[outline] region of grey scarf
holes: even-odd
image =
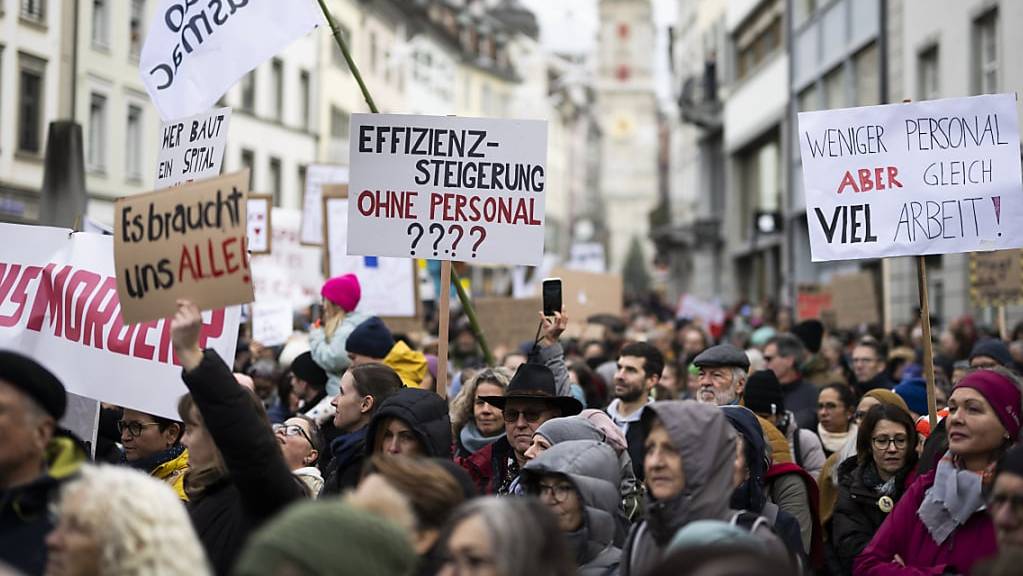
[[[490,436],[485,436],[479,431],[474,422],[471,420],[465,424],[460,432],[459,437],[463,447],[471,453],[474,453],[498,440],[503,436],[503,432]]]
[[[933,485],[928,489],[917,511],[919,518],[927,528],[935,542],[940,545],[948,538],[957,527],[962,525],[976,512],[984,506],[981,475],[964,469],[958,469],[947,455],[938,462]]]

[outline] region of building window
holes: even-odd
[[[271,64],[271,78],[273,102],[271,106],[272,116],[275,120],[281,121],[283,117],[283,103],[284,75],[283,62],[279,59],[274,58]]]
[[[44,102],[44,83],[45,61],[26,55],[20,55],[19,101],[18,108],[19,113],[18,150],[33,154],[41,153],[43,112]]]
[[[133,181],[140,181],[142,176],[143,120],[143,109],[139,106],[129,104],[126,122],[125,165],[126,179]]]
[[[271,157],[269,161],[269,169],[270,191],[272,195],[274,206],[281,206],[282,194],[282,168],[280,159]]]
[[[999,84],[999,51],[998,28],[998,9],[993,9],[974,21],[974,49],[976,94],[997,93]]]
[[[144,32],[145,4],[145,0],[132,0],[129,28],[129,52],[130,56],[133,60],[137,60],[141,52]]]
[[[855,76],[855,106],[868,106],[881,104],[879,73],[879,52],[876,42],[872,42],[853,56],[853,64]]]
[[[305,165],[299,165],[297,169],[297,184],[296,188],[299,192],[303,205],[304,205],[305,182],[306,180],[307,169]]]
[[[350,115],[348,112],[335,106],[331,106],[330,133],[332,139],[339,140],[345,140],[349,138]]]
[[[254,151],[247,149],[241,149],[240,158],[241,169],[249,169],[250,173],[249,189],[252,190],[254,187],[255,155]]]
[[[99,48],[105,50],[109,48],[109,6],[106,0],[93,0],[92,23],[92,43],[95,48]]]
[[[762,13],[753,19],[753,23],[736,36],[736,52],[737,80],[743,79],[778,50],[782,45],[782,18],[776,11]]]
[[[311,123],[310,115],[311,109],[311,77],[308,71],[304,70],[300,72],[299,79],[300,106],[299,111],[300,115],[299,120],[302,129],[308,129]]]
[[[919,100],[929,100],[938,98],[940,93],[939,70],[939,51],[937,45],[933,45],[919,53],[917,66],[918,78],[918,88],[917,92]]]
[[[378,74],[377,36],[375,32],[371,31],[369,34],[369,49],[370,69],[374,74]]]
[[[250,113],[254,113],[255,107],[255,77],[256,71],[254,70],[244,76],[241,81],[241,102],[240,109]]]
[[[822,80],[823,92],[823,109],[832,109],[847,107],[846,99],[845,72],[843,65],[840,65],[825,75]]]
[[[88,140],[89,144],[87,157],[90,170],[97,172],[104,172],[106,167],[106,125],[107,99],[104,95],[93,93],[90,98],[88,133]]]
[[[21,0],[21,17],[25,19],[41,23],[45,23],[46,17],[46,0]]]

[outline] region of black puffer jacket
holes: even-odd
[[[837,559],[840,569],[840,574],[853,574],[853,560],[865,549],[889,513],[882,510],[879,503],[881,496],[864,482],[864,474],[876,476],[873,460],[859,464],[856,458],[850,458],[841,464],[838,471],[838,496],[832,519],[832,530],[831,551]],[[890,496],[893,506],[905,491],[906,470],[895,476],[894,492]],[[839,569],[832,564],[832,568]]]
[[[452,434],[447,402],[434,392],[416,388],[403,388],[385,400],[369,422],[365,444],[366,455],[373,454],[378,427],[387,418],[398,418],[407,424],[416,435],[429,457],[452,459]]]

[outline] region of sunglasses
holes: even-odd
[[[512,423],[517,422],[520,416],[524,417],[528,423],[537,423],[548,411],[544,409],[538,410],[533,409],[531,410],[520,411],[512,409],[507,409],[503,411],[503,418],[506,423]]]

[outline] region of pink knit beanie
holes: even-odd
[[[337,305],[347,312],[352,312],[357,306],[361,297],[361,288],[357,277],[353,274],[346,274],[341,276],[328,279],[324,284],[321,290],[321,294],[323,297]]]

